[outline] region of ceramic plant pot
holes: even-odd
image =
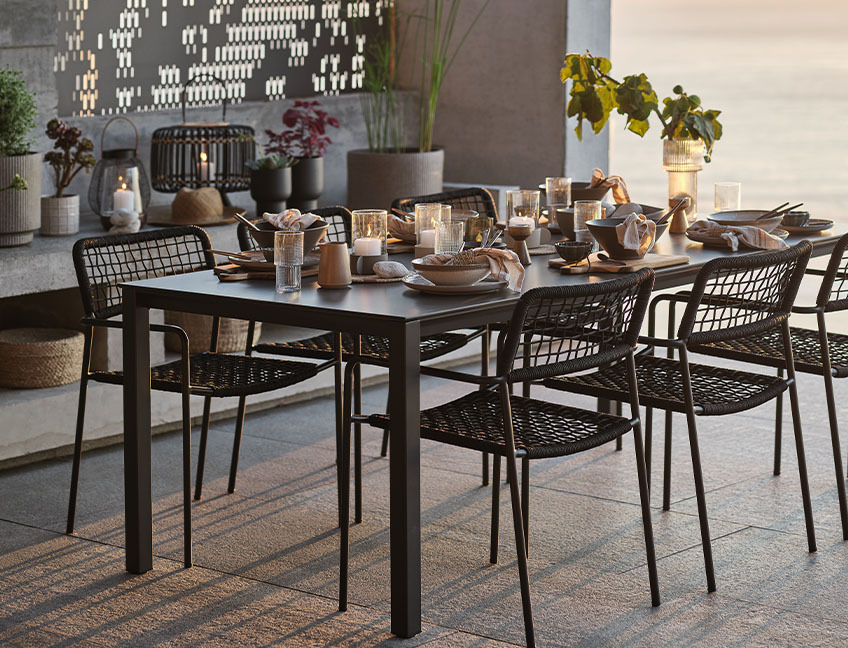
[[[318,207],[318,198],[322,195],[324,188],[324,164],[323,157],[314,157],[312,158],[298,158],[298,162],[291,168],[291,194],[287,202],[288,207],[298,209],[302,212],[308,212]]]
[[[250,195],[256,202],[256,213],[260,218],[264,212],[275,213],[280,213],[287,208],[287,202],[292,191],[292,169],[288,168],[250,170]]]
[[[424,195],[441,192],[443,187],[444,153],[442,148],[423,153],[416,151],[397,153],[373,153],[367,150],[353,150],[348,152],[347,160],[348,194],[347,206],[351,209],[377,208],[388,209],[394,199]]]
[[[41,223],[40,234],[44,236],[63,236],[76,234],[79,230],[79,195],[68,195],[60,197],[41,197]]]
[[[19,174],[27,183],[29,188],[25,190],[10,189],[0,192],[0,248],[27,244],[32,242],[34,233],[40,226],[42,156],[38,153],[28,153],[30,154],[0,158],[0,188],[11,185],[15,174]]]

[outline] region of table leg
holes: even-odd
[[[149,308],[137,306],[134,290],[125,286],[123,294],[123,301],[124,437],[125,520],[126,542],[126,570],[138,574],[152,570],[152,510],[150,380],[149,328]]]
[[[390,348],[389,379],[392,386],[389,410],[391,423],[390,438],[391,450],[390,459],[391,627],[393,634],[402,637],[411,637],[421,632],[421,537],[420,514],[420,434],[419,353],[420,325],[416,322],[398,326],[389,335]]]

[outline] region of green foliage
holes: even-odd
[[[289,167],[293,166],[298,160],[284,155],[274,153],[261,157],[256,160],[246,162],[246,166],[251,170],[257,171],[262,170],[272,170]]]
[[[0,187],[0,193],[8,190],[14,190],[21,191],[28,190],[28,185],[27,181],[23,177],[16,173],[13,178],[10,184],[4,187]]]
[[[629,75],[618,81],[609,76],[612,62],[602,57],[594,57],[588,52],[584,55],[571,53],[566,56],[560,72],[561,83],[571,82],[567,107],[567,116],[578,119],[575,129],[578,139],[582,139],[584,119],[590,123],[595,134],[599,133],[606,124],[613,109],[626,118],[625,128],[643,137],[649,129],[651,113],[655,114],[662,124],[661,138],[688,138],[699,139],[705,143],[705,160],[709,163],[714,143],[722,136],[722,128],[717,118],[721,111],[703,109],[698,95],[687,95],[679,84],[673,88],[673,96],[663,99],[661,112],[658,98],[645,74]]]
[[[30,130],[36,126],[36,118],[37,112],[33,93],[28,92],[20,72],[6,68],[0,70],[0,157],[5,157],[28,154],[31,141],[28,136]]]

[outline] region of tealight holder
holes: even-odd
[[[387,247],[387,224],[388,214],[386,210],[353,210],[352,215],[352,239],[353,243],[350,260],[351,274],[374,274],[373,267],[375,262],[388,260]]]
[[[527,240],[532,234],[534,229],[531,225],[527,224],[514,225],[510,224],[506,229],[512,240],[512,250],[517,254],[522,265],[526,266],[531,264],[531,261],[527,244]]]
[[[436,203],[417,203],[415,207],[414,217],[416,238],[415,257],[420,258],[435,253],[436,223],[451,221],[451,205]]]

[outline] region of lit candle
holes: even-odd
[[[204,152],[200,152],[200,162],[199,169],[201,182],[214,180],[215,172],[215,163],[208,160],[208,155]]]
[[[381,240],[378,238],[359,238],[354,241],[354,254],[358,256],[379,256],[382,252]]]
[[[119,189],[113,193],[113,210],[119,210],[121,209],[130,211],[134,210],[134,193],[126,189],[126,183],[123,183],[120,189]]]
[[[435,248],[435,229],[424,229],[419,232],[419,246],[426,248]]]
[[[532,217],[516,216],[510,218],[509,222],[509,226],[529,226],[531,229],[534,228],[535,222]]]

